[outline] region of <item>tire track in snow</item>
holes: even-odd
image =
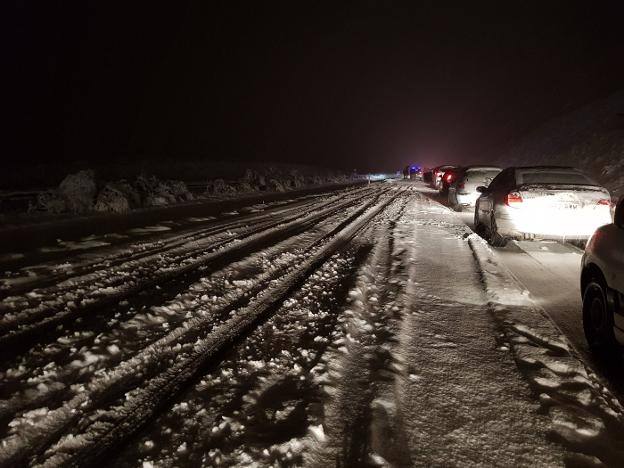
[[[391,426],[380,420],[390,410],[386,401],[377,397],[402,365],[391,352],[394,339],[393,322],[401,315],[394,303],[401,289],[400,259],[402,252],[395,251],[394,231],[397,221],[403,216],[409,199],[406,198],[389,220],[380,221],[378,225],[371,228],[374,249],[366,263],[360,270],[355,287],[350,293],[350,307],[345,313],[344,337],[333,344],[338,347],[339,354],[330,373],[330,381],[326,387],[329,397],[326,404],[323,436],[319,438],[319,444],[306,457],[307,464],[314,466],[378,466],[379,457],[373,452],[377,437],[382,436],[386,452],[394,454],[386,460],[397,466],[406,466],[410,463],[404,448],[400,414],[394,412]]]
[[[133,353],[141,350],[164,334],[171,325],[176,326],[175,317],[169,314],[169,310],[184,310],[183,318],[198,314],[206,317],[207,313],[202,309],[205,302],[191,299],[186,298],[181,302],[177,299],[172,300],[172,304],[164,307],[164,318],[156,323],[161,333],[155,335],[151,333],[145,340],[138,336],[129,336],[122,340],[131,344],[119,348],[116,343],[121,339],[110,342],[106,341],[108,334],[94,336],[93,328],[89,326],[89,335],[84,339],[76,339],[70,334],[67,338],[66,348],[72,346],[74,350],[71,354],[74,361],[68,362],[58,371],[58,366],[43,365],[53,359],[56,364],[60,360],[52,356],[45,346],[38,354],[43,361],[38,375],[30,372],[25,372],[19,376],[21,384],[15,382],[10,384],[5,377],[5,386],[10,396],[9,400],[0,401],[0,421],[10,419],[17,412],[44,406],[53,398],[58,399],[69,392],[64,382],[70,381],[75,386],[82,383],[90,374],[100,372],[111,359],[101,359],[108,355],[102,348],[114,348],[113,363],[128,359]],[[274,257],[280,253],[292,255],[298,252],[304,254],[308,249],[312,249],[336,233],[363,213],[376,198],[356,209],[343,220],[344,213],[335,214],[324,220],[312,230],[270,247],[262,253]],[[229,312],[244,305],[254,296],[268,286],[270,282],[293,266],[287,258],[254,279],[251,285],[247,284],[245,290],[222,299],[210,312],[211,321],[216,322],[226,317]],[[30,369],[37,368],[37,363],[30,357],[32,350],[26,363],[20,365]],[[91,371],[82,378],[77,378],[76,374],[81,372],[85,367]],[[35,384],[37,385],[36,398],[28,398]],[[203,296],[207,291],[200,287],[198,291],[188,295],[198,294]],[[310,243],[305,240],[317,236],[317,230],[322,236]],[[41,377],[57,374],[54,379],[46,379]],[[308,244],[306,248],[296,245],[304,241]],[[169,325],[166,330],[160,327],[161,323]],[[227,274],[227,270],[223,270],[221,274]],[[84,355],[84,362],[75,361],[81,360]]]
[[[84,271],[76,271],[56,273],[47,275],[45,279],[38,278],[32,281],[40,280],[47,284],[54,285],[53,294],[65,293],[77,288],[75,281],[67,281],[81,276],[89,277],[89,273],[96,273],[100,270],[110,270],[125,263],[133,262],[162,253],[169,253],[179,248],[184,254],[184,246],[193,242],[197,243],[205,239],[212,242],[234,240],[232,230],[240,228],[242,229],[261,228],[264,221],[269,227],[275,223],[278,215],[285,220],[293,213],[300,213],[314,208],[322,203],[327,204],[343,200],[346,195],[353,196],[370,194],[371,188],[354,190],[348,193],[335,195],[323,200],[304,201],[293,207],[274,207],[271,212],[252,215],[252,219],[229,221],[222,221],[215,226],[210,227],[189,233],[183,233],[168,238],[166,233],[160,235],[165,239],[152,242],[134,244],[121,250],[115,250],[111,253],[106,252],[95,259],[91,258],[92,254],[88,256]],[[30,292],[24,297],[9,296],[0,303],[0,308],[12,313],[16,313],[25,308],[31,308],[44,300],[46,290],[41,288],[39,284],[24,284],[19,286],[15,294]],[[219,234],[228,234],[224,239],[211,237]],[[33,271],[37,266],[30,266]]]
[[[26,279],[14,285],[10,282],[4,285],[0,279],[0,300],[9,297],[50,286],[74,277],[83,276],[89,273],[102,268],[111,268],[128,261],[133,261],[182,246],[188,242],[197,241],[207,237],[271,220],[278,215],[282,216],[294,211],[304,211],[314,206],[322,196],[317,195],[296,200],[291,203],[267,207],[264,211],[257,213],[244,214],[234,220],[215,220],[207,227],[182,228],[184,232],[168,236],[163,234],[155,238],[135,242],[125,247],[120,245],[95,248],[100,252],[79,253],[77,260],[85,256],[86,260],[73,266],[69,269],[58,269],[58,262],[52,262],[36,265],[23,265],[21,270],[39,271],[46,269],[45,277],[37,276],[30,280]],[[364,193],[370,189],[358,188],[349,190],[335,197],[341,197]],[[68,262],[67,257],[63,257],[63,261]]]
[[[131,467],[152,463],[157,466],[239,466],[253,461],[260,466],[301,466],[302,454],[311,442],[308,430],[321,422],[319,401],[325,373],[326,352],[331,338],[339,331],[342,315],[338,313],[337,306],[347,293],[353,274],[370,249],[361,239],[367,235],[362,232],[348,247],[333,255],[266,321],[226,354],[224,360],[201,376],[198,383],[182,393],[169,409],[152,422],[123,450],[112,461],[116,466]]]
[[[167,259],[164,265],[160,263],[147,264],[148,271],[141,271],[141,276],[128,280],[129,272],[115,278],[113,285],[105,284],[96,287],[90,296],[85,294],[79,298],[65,295],[57,299],[50,305],[42,305],[32,310],[21,311],[14,315],[6,313],[0,321],[0,349],[25,339],[30,335],[40,333],[66,320],[111,306],[146,289],[161,285],[176,277],[188,274],[202,267],[232,259],[300,232],[329,216],[356,204],[367,195],[362,195],[358,198],[350,199],[313,211],[309,214],[298,214],[274,222],[269,226],[254,228],[235,239],[229,238],[215,244],[206,245],[212,251],[192,257],[199,246],[189,246],[188,251],[183,258]],[[93,282],[90,277],[84,282]],[[137,268],[134,264],[127,268]]]
[[[178,357],[166,371],[147,381],[145,386],[126,394],[126,399],[121,406],[99,414],[83,434],[62,442],[64,451],[76,441],[80,445],[77,451],[69,454],[50,452],[42,457],[52,464],[62,461],[69,464],[86,463],[125,438],[154,414],[177,391],[182,387],[208,362],[228,345],[251,327],[264,315],[271,312],[289,293],[330,256],[345,245],[395,197],[384,192],[386,199],[378,203],[325,243],[308,259],[269,288],[245,308],[208,333],[204,338],[198,338],[189,353]],[[75,424],[80,415],[97,410],[102,402],[111,399],[106,390],[119,390],[119,383],[134,375],[141,366],[141,359],[136,359],[127,365],[118,367],[113,373],[103,373],[93,385],[93,391],[104,384],[104,390],[100,389],[95,401],[88,392],[80,394],[62,408],[52,412],[28,434],[22,434],[22,438],[11,438],[4,440],[0,449],[0,461],[7,463],[23,462],[46,447],[49,443]],[[170,344],[188,333],[188,328],[168,335],[167,340]],[[159,355],[158,344],[154,344],[148,353]],[[186,326],[193,328],[201,324],[192,320]],[[48,433],[43,435],[37,430],[46,427]]]

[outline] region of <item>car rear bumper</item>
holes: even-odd
[[[456,191],[456,195],[457,203],[465,207],[470,207],[474,208],[476,204],[476,200],[478,199],[480,195],[479,193],[473,194],[465,194],[457,193]]]
[[[510,211],[496,214],[496,226],[499,233],[504,236],[514,238],[533,238],[553,240],[586,240],[601,226],[611,223],[611,218],[608,213],[600,211],[586,213],[582,212],[572,215],[556,213],[540,215],[533,213],[508,212]]]

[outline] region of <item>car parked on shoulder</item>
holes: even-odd
[[[491,182],[503,169],[493,166],[475,166],[464,167],[457,175],[454,182],[450,183],[448,190],[448,203],[450,207],[456,211],[462,211],[465,209],[470,209],[474,210],[475,204],[481,193],[476,190],[479,186],[488,187]]]
[[[422,180],[422,169],[421,167],[416,165],[411,165],[409,171],[409,176],[410,180]]]
[[[433,169],[425,169],[423,173],[423,182],[424,182],[429,185],[431,185],[433,176]]]
[[[443,177],[446,171],[450,169],[453,169],[457,166],[447,165],[439,166],[434,169],[432,181],[432,187],[437,190],[441,189],[443,181]]]
[[[504,246],[509,239],[528,240],[539,239],[562,240],[587,240],[597,228],[611,222],[611,199],[608,191],[579,170],[571,167],[547,166],[532,166],[506,168],[496,176],[488,187],[481,186],[476,189],[482,194],[476,201],[474,222],[476,231],[487,239],[493,246]]]
[[[448,194],[449,189],[451,185],[455,182],[463,170],[463,167],[453,167],[455,168],[450,168],[445,171],[441,180],[441,184],[439,190],[440,194]]]
[[[624,196],[619,202],[615,211],[614,222],[597,229],[588,242],[582,259],[581,280],[581,291],[583,302],[582,318],[585,335],[591,349],[602,351],[612,350],[624,344]]]

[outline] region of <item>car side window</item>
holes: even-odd
[[[505,185],[505,180],[509,172],[508,170],[504,170],[498,174],[492,181],[489,186],[489,191],[492,192],[497,190]]]

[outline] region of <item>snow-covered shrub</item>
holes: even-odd
[[[180,181],[170,181],[164,182],[153,176],[139,175],[134,184],[140,194],[143,207],[163,206],[181,201],[193,200],[193,197],[184,183]]]
[[[130,208],[130,204],[125,194],[120,190],[113,183],[109,183],[99,192],[96,200],[95,207],[96,211],[104,212],[123,213],[128,212]]]
[[[290,183],[291,187],[296,189],[302,187],[306,185],[305,180],[305,178],[297,171],[295,170],[290,172]]]
[[[236,190],[235,188],[228,184],[222,179],[215,179],[213,180],[209,180],[207,184],[206,193],[213,195],[221,195],[230,193],[234,193]]]
[[[52,214],[57,214],[65,212],[67,209],[65,198],[56,190],[50,190],[38,194],[35,204],[29,207],[29,212],[40,211]]]
[[[257,190],[264,190],[266,187],[266,177],[262,174],[256,171],[250,169],[246,169],[245,174],[243,178],[243,181],[247,182],[250,186],[255,188]]]
[[[234,188],[237,193],[248,193],[258,191],[258,188],[251,185],[247,180],[243,179],[242,179],[235,183]]]
[[[97,187],[94,178],[93,171],[85,170],[66,176],[59,186],[58,191],[65,200],[67,210],[73,213],[83,213],[92,209],[94,200],[97,192]]]
[[[307,177],[306,181],[308,185],[321,185],[325,182],[323,178],[319,175],[313,175]]]
[[[165,184],[168,188],[169,192],[175,197],[176,201],[180,202],[185,201],[190,201],[194,199],[193,195],[188,189],[186,185],[183,181],[174,180],[168,180]]]
[[[284,185],[280,180],[275,178],[271,178],[270,180],[269,178],[267,185],[267,189],[268,191],[277,192],[282,192],[286,191],[286,189]]]
[[[131,184],[125,180],[121,180],[110,184],[116,189],[116,190],[124,194],[129,204],[130,209],[141,208],[142,204],[141,196],[138,190]]]

